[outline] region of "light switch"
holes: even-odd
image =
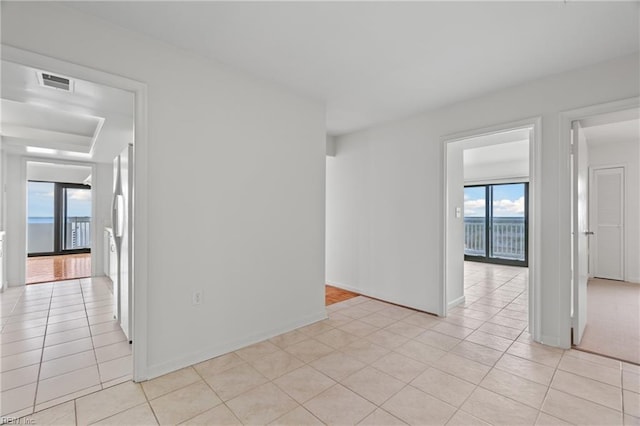
[[[455,212],[455,216],[456,218],[460,218],[462,212],[460,207],[456,207]]]

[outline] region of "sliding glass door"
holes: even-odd
[[[465,205],[465,260],[469,260],[510,265],[527,266],[528,262],[527,242],[528,238],[528,183],[481,185],[465,187],[464,201]]]
[[[27,251],[29,256],[36,256],[90,252],[91,244],[91,187],[86,185],[67,183],[28,181],[28,225],[27,232],[28,236]]]
[[[28,190],[28,204],[27,202],[28,213],[27,217],[28,229],[27,249],[29,254],[34,253],[50,253],[55,251],[55,200],[54,196],[55,190],[55,184],[51,182],[40,182],[30,181],[27,186]]]
[[[90,249],[91,243],[90,221],[91,219],[91,190],[85,187],[71,186],[67,185],[62,187],[62,192],[61,196],[63,205],[62,211],[63,237],[61,243],[63,251],[74,250]]]

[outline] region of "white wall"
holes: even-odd
[[[6,179],[6,161],[5,154],[3,150],[3,139],[0,135],[0,232],[5,232],[6,227],[5,224],[6,212],[5,214],[6,206],[6,189],[5,185]],[[4,291],[7,286],[6,271],[6,249],[5,251],[6,244],[5,242],[7,237],[3,235],[3,241],[2,248],[3,252],[0,258],[0,291]]]
[[[6,206],[5,224],[7,231],[5,238],[5,247],[6,267],[5,272],[8,286],[15,286],[24,284],[26,241],[26,163],[21,156],[5,153],[6,179],[5,183],[6,195],[4,202]]]
[[[465,186],[464,177],[467,170],[463,165],[465,149],[471,145],[469,141],[464,140],[460,141],[447,143],[447,171],[446,180],[448,187],[445,205],[454,207],[446,210],[446,226],[448,235],[446,247],[446,274],[447,278],[446,295],[447,309],[464,302],[464,270],[460,267],[464,261],[464,190],[459,190]],[[444,314],[441,308],[437,313],[441,315]],[[460,208],[460,216],[457,215],[457,208]]]
[[[541,201],[541,292],[543,311],[541,322],[543,341],[552,344],[565,344],[569,341],[570,277],[570,230],[569,199],[559,199],[559,193],[568,194],[569,182],[560,181],[569,175],[566,149],[559,139],[559,112],[639,95],[639,56],[633,55],[608,62],[552,76],[447,107],[351,134],[338,139],[336,157],[327,160],[327,280],[361,292],[432,312],[440,312],[442,302],[443,263],[442,242],[444,219],[442,206],[444,181],[442,140],[445,136],[542,116]]]
[[[625,142],[597,144],[589,147],[589,167],[625,165],[625,275],[625,280],[640,283],[640,140],[635,142]]]
[[[145,219],[149,230],[148,253],[148,376],[154,376],[203,360],[325,317],[324,301],[325,141],[325,112],[322,104],[170,46],[127,31],[78,12],[47,3],[2,3],[2,39],[3,43],[133,79],[148,84],[148,215]],[[192,292],[203,290],[203,303],[192,307]]]
[[[113,189],[113,164],[98,163],[94,165],[95,174],[92,178],[92,185],[93,193],[96,197],[93,215],[95,227],[92,238],[94,242],[93,249],[96,253],[92,257],[92,276],[104,276],[104,227],[111,227],[111,208]]]

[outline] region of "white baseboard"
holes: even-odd
[[[27,285],[23,283],[22,284],[18,284],[7,282],[5,284],[5,289],[19,287],[23,287]]]
[[[412,303],[410,304],[405,301],[391,299],[385,295],[370,291],[346,284],[333,281],[326,281],[326,284],[342,289],[350,291],[369,297],[377,299],[383,301],[401,306],[406,307],[435,315],[438,315],[427,307],[423,305],[419,304]]]
[[[212,345],[204,350],[184,355],[179,358],[147,367],[146,378],[148,380],[207,360],[245,347],[310,324],[323,320],[327,318],[326,309],[321,312],[307,316],[290,323],[271,329],[267,331],[219,344]]]
[[[362,290],[356,287],[341,283],[329,281],[326,281],[326,284],[331,286],[350,291],[355,292],[363,295]]]
[[[553,337],[549,336],[545,336],[543,335],[540,342],[539,343],[549,346],[562,348],[563,349],[568,349],[571,347],[564,347],[560,341],[561,340],[557,337],[553,336]]]
[[[465,297],[464,295],[448,303],[447,306],[448,309],[451,309],[465,302]]]

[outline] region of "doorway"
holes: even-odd
[[[572,224],[573,232],[572,247],[573,257],[572,312],[573,324],[572,343],[576,349],[599,354],[621,360],[640,364],[640,330],[637,326],[640,321],[640,266],[637,261],[640,256],[640,195],[637,190],[640,185],[640,108],[630,109],[576,117],[572,124]]]
[[[132,278],[131,295],[131,310],[132,332],[135,337],[135,341],[132,346],[133,368],[133,380],[138,381],[146,380],[148,376],[147,339],[148,263],[148,215],[148,136],[147,113],[147,87],[145,83],[51,57],[8,46],[3,46],[3,61],[39,70],[48,70],[64,75],[96,83],[102,86],[118,90],[132,98],[131,110],[133,115],[133,132],[130,139],[135,143],[135,157],[131,164],[136,168],[132,181],[136,197],[132,201],[132,237],[135,241],[135,246],[131,248],[136,261],[131,264],[130,273]],[[17,260],[26,255],[26,242],[19,239],[17,233],[15,238],[5,236],[5,249],[14,251],[13,258]],[[99,175],[113,172],[112,164],[106,166],[111,172],[97,166],[97,175],[91,184],[94,190],[101,185],[106,184],[111,192],[113,182],[109,179],[100,179]],[[25,230],[24,214],[15,215],[17,229]],[[18,268],[14,275],[15,282],[24,282],[24,268]],[[87,153],[78,153],[68,158],[70,163],[86,158]],[[20,201],[19,205],[26,206],[26,200],[20,200],[20,191],[13,190],[11,193]],[[100,270],[92,261],[92,274],[98,274]],[[9,144],[3,138],[2,151],[6,152]],[[3,80],[8,75],[7,68],[3,62]],[[110,222],[104,218],[96,222],[101,225]],[[37,154],[39,150],[33,149],[28,155]],[[9,214],[3,217],[6,228]],[[111,196],[105,208],[110,209]],[[93,241],[97,241],[95,226]],[[19,170],[14,170],[15,176],[20,174]],[[95,212],[104,210],[94,208]],[[93,202],[98,203],[95,196]],[[3,95],[9,93],[3,90]]]
[[[485,282],[481,287],[472,288],[480,281],[472,282],[480,271],[473,265],[488,265],[481,271],[486,275],[507,273],[499,268],[521,268],[507,271],[527,278],[521,300],[526,300],[524,316],[533,340],[540,342],[539,288],[536,284],[536,242],[539,237],[539,196],[536,178],[539,174],[540,140],[540,118],[535,118],[451,136],[444,138],[445,162],[446,168],[444,249],[445,253],[443,301],[443,315],[456,306],[466,306],[484,295],[474,294],[481,289],[488,290],[497,283]],[[499,224],[496,218],[521,222],[518,226],[507,232],[487,235],[487,229]],[[472,230],[464,223],[474,216],[482,219],[471,219],[481,223],[475,242]],[[480,244],[480,252],[483,262],[473,262],[473,250],[478,247],[472,244]],[[517,197],[505,196],[504,190],[511,187],[520,191]],[[518,214],[508,214],[499,209],[501,205]],[[505,263],[490,265],[486,260],[494,260]],[[495,240],[500,237],[510,241],[506,244]]]
[[[20,401],[29,404],[14,408],[36,411],[53,402],[58,403],[132,379],[141,380],[146,377],[146,298],[133,298],[133,280],[126,283],[129,300],[138,300],[142,319],[136,322],[131,318],[135,330],[140,330],[134,347],[131,343],[133,333],[125,335],[119,320],[114,318],[114,299],[109,279],[104,276],[104,229],[110,227],[114,182],[114,159],[134,141],[144,145],[140,152],[136,149],[135,170],[145,176],[146,166],[144,107],[144,85],[121,78],[8,47],[3,53],[3,84],[12,89],[3,91],[3,120],[18,120],[11,137],[3,138],[2,151],[8,167],[6,184],[9,188],[5,226],[14,231],[6,247],[16,261],[11,263],[11,284],[25,283],[25,267],[29,252],[28,229],[28,181],[48,183],[52,199],[49,214],[51,244],[44,250],[33,250],[33,254],[48,254],[50,259],[58,255],[91,255],[89,277],[13,288],[19,300],[13,311],[27,312],[25,322],[33,317],[44,324],[43,335],[39,337],[39,354],[32,369],[40,374],[20,377],[21,383],[6,391],[8,395],[22,391]],[[43,178],[28,175],[28,164],[37,162],[62,164],[65,170],[81,165],[90,166],[91,182],[75,181],[62,177]],[[38,79],[43,70],[70,80],[71,89],[63,92],[40,86]],[[131,185],[135,184],[144,200],[145,179],[138,180],[132,176]],[[89,212],[78,212],[77,200],[88,198]],[[131,255],[125,271],[132,278],[137,267]],[[41,94],[48,102],[26,102],[25,95],[30,91],[31,99]],[[136,241],[136,248],[145,251],[147,242],[144,237]],[[38,138],[28,138],[30,128],[39,128]],[[89,229],[74,218],[89,217]],[[16,322],[12,327],[23,327],[22,317],[17,313]],[[15,359],[34,355],[28,351],[15,354]],[[135,219],[132,206],[139,201],[130,197],[131,219]],[[138,313],[131,303],[130,318]],[[141,255],[138,259],[144,268],[146,257]],[[141,215],[146,212],[143,207],[137,211]],[[130,171],[135,166],[131,156]]]
[[[32,284],[90,277],[92,273],[91,269],[92,235],[92,190],[90,182],[93,171],[91,165],[83,166],[40,161],[27,161],[27,210],[26,214],[27,234],[26,284]]]

